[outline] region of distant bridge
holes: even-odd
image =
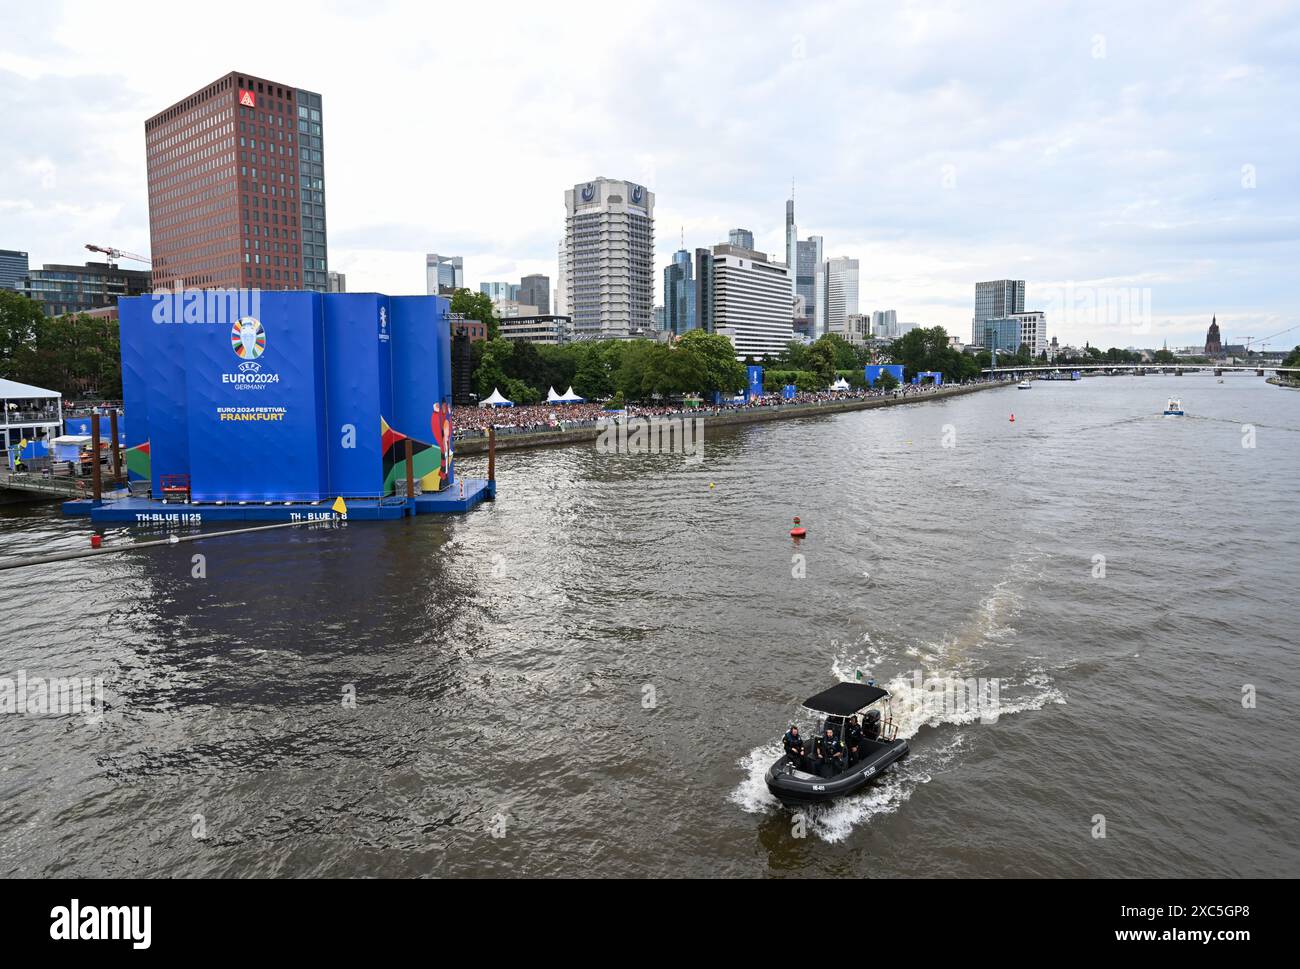
[[[1177,375],[1190,371],[1212,371],[1217,375],[1227,371],[1253,372],[1258,376],[1265,376],[1266,370],[1278,373],[1300,374],[1300,367],[1223,365],[1211,363],[1207,364],[1095,364],[1083,365],[1038,363],[1024,366],[983,368],[980,373],[987,375],[1008,374],[1021,376],[1052,372],[1102,372],[1107,373],[1132,372],[1140,376],[1149,373],[1171,373]]]

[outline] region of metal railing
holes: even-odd
[[[8,411],[4,413],[4,418],[1,422],[9,425],[38,423],[54,425],[61,423],[60,414],[56,411],[51,412],[43,411],[18,411]]]

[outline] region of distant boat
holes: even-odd
[[[1018,385],[1018,389],[1023,390],[1031,389],[1032,385],[1031,381],[1028,379],[1023,379]]]
[[[1170,398],[1163,413],[1164,416],[1184,416],[1184,411],[1182,407],[1181,400],[1176,398]]]

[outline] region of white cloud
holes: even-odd
[[[1297,169],[1300,23],[1292,6],[1280,0],[1249,5],[1100,2],[1075,10],[1024,2],[991,5],[732,2],[702,6],[577,4],[280,3],[218,16],[178,4],[138,3],[129,12],[81,1],[14,7],[0,42],[0,106],[7,135],[0,145],[0,246],[29,250],[36,261],[75,261],[85,241],[149,250],[143,156],[143,119],[230,70],[250,71],[321,92],[325,100],[326,177],[331,261],[355,289],[422,292],[424,251],[464,254],[470,282],[554,271],[566,186],[602,174],[645,182],[657,195],[657,240],[661,267],[684,235],[688,248],[721,241],[730,227],[747,226],[768,251],[782,252],[784,203],[794,176],[801,234],[822,234],[829,254],[855,254],[863,263],[863,309],[896,308],[901,319],[940,323],[966,334],[976,279],[1016,276],[1033,288],[1065,280],[1151,280],[1157,317],[1179,327],[1170,343],[1198,340],[1215,311],[1231,339],[1297,314],[1295,266],[1300,264]],[[1050,327],[1061,339],[1080,343],[1090,334]],[[1242,185],[1249,164],[1256,187]]]

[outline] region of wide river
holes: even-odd
[[[665,875],[736,876],[1299,876],[1300,712],[1300,394],[1234,374],[1100,378],[993,390],[945,401],[709,431],[702,463],[675,456],[599,455],[592,444],[500,455],[498,500],[462,517],[271,531],[0,573],[0,677],[103,676],[106,716],[0,714],[0,875],[165,876]],[[861,794],[801,820],[771,801],[761,778],[802,698],[859,673],[889,687],[912,755]],[[45,505],[0,510],[0,557],[86,547],[89,527]],[[939,706],[920,682],[985,677],[998,689],[997,713]],[[123,528],[105,531],[106,544],[158,536]],[[1186,418],[1159,416],[1170,393],[1182,396]],[[798,514],[810,535],[797,549],[786,532]],[[460,460],[461,473],[483,474],[478,458]]]

